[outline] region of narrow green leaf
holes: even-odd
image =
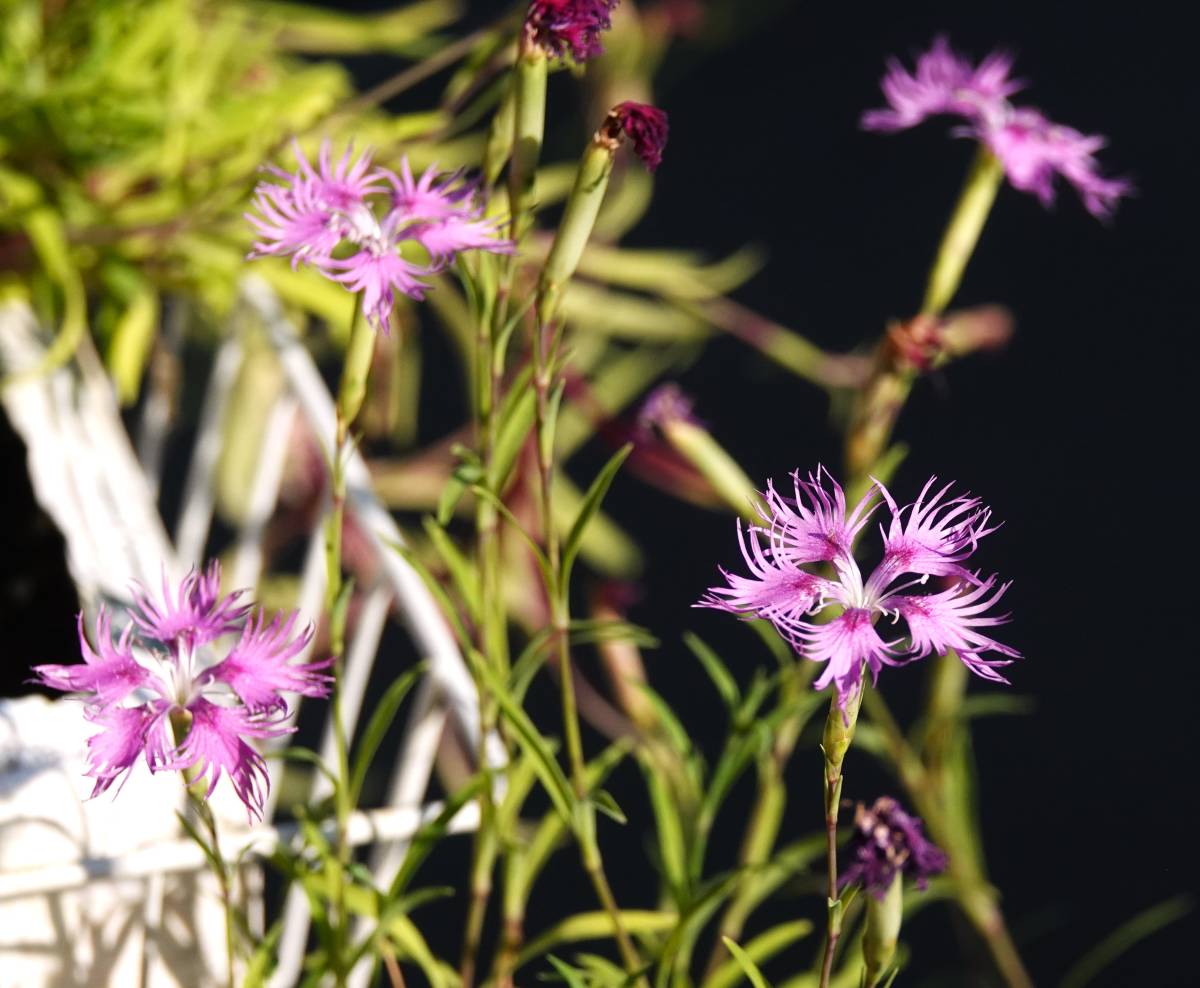
[[[569,988],[589,988],[579,971],[552,955],[547,955],[547,959],[556,969]]]
[[[655,819],[659,850],[665,875],[676,900],[683,900],[688,885],[686,840],[678,802],[662,774],[656,771],[653,766],[648,765],[644,773]]]
[[[490,490],[498,492],[502,490],[520,451],[533,425],[536,405],[534,389],[526,388],[518,392],[519,397],[511,413],[501,418],[492,457],[487,474],[487,485]]]
[[[389,546],[400,555],[416,571],[440,607],[443,615],[450,624],[461,646],[465,649],[471,648],[472,639],[445,588],[428,569],[420,558],[407,546],[393,541]]]
[[[465,804],[478,795],[485,783],[483,776],[476,775],[453,795],[447,798],[441,811],[436,818],[420,828],[414,836],[387,893],[388,901],[394,900],[403,894],[419,868],[437,843],[448,834],[449,823]]]
[[[224,863],[204,837],[195,826],[185,813],[177,811],[176,815],[188,837],[200,847],[205,857],[215,872],[224,872],[225,868]]]
[[[140,286],[129,301],[116,323],[107,352],[107,362],[113,377],[119,399],[122,405],[129,405],[135,402],[140,391],[142,378],[154,341],[159,319],[159,295],[152,285],[145,283]]]
[[[623,825],[628,822],[628,818],[610,793],[603,789],[597,789],[590,797],[597,809],[618,823]]]
[[[756,988],[769,988],[768,983],[753,960],[742,947],[729,937],[723,935],[722,940],[751,983]]]
[[[743,951],[756,964],[760,964],[774,956],[782,950],[809,935],[813,929],[813,923],[808,920],[802,919],[778,925],[757,936],[746,944]],[[721,964],[703,983],[702,988],[731,988],[742,976],[744,970],[735,956]]]
[[[538,439],[540,453],[543,462],[552,463],[558,414],[566,383],[566,378],[560,378],[548,395],[546,409]]]
[[[632,444],[627,443],[610,458],[593,482],[586,493],[578,515],[563,543],[561,573],[561,591],[566,594],[569,583],[571,570],[579,550],[585,528],[592,517],[598,510],[619,469],[633,448]]]
[[[1083,988],[1090,983],[1110,964],[1138,943],[1191,912],[1195,903],[1189,895],[1178,895],[1152,906],[1128,920],[1087,952],[1068,972],[1061,982],[1060,988]]]
[[[367,772],[375,756],[405,697],[424,669],[424,665],[420,664],[395,680],[380,699],[374,710],[360,741],[354,758],[349,787],[350,805],[357,806]]]
[[[266,988],[268,980],[275,967],[275,951],[283,930],[283,920],[281,916],[271,927],[267,934],[255,948],[247,964],[242,983],[242,988]]]
[[[576,914],[560,921],[533,939],[523,948],[518,956],[518,967],[540,956],[559,944],[580,941],[612,939],[614,935],[612,919],[604,910]],[[679,918],[672,912],[644,910],[622,910],[620,914],[623,925],[627,932],[634,935],[660,933],[672,929]]]
[[[574,797],[570,784],[552,752],[546,738],[541,734],[520,705],[516,703],[506,686],[495,672],[487,666],[481,666],[480,672],[491,695],[515,731],[522,746],[533,760],[536,771],[555,807],[569,825],[573,825],[573,811]]]
[[[683,634],[684,642],[701,663],[712,680],[726,706],[732,711],[740,702],[741,696],[736,681],[718,655],[696,635],[690,631]]]
[[[443,988],[445,982],[442,969],[416,925],[404,913],[388,916],[381,925],[382,930],[399,951],[411,958],[421,969],[432,988]]]
[[[465,556],[442,526],[427,516],[423,521],[424,530],[446,566],[452,580],[467,607],[472,619],[477,621],[481,612],[481,602],[478,575],[470,560]]]

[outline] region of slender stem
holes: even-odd
[[[1010,988],[1033,988],[1033,982],[1009,933],[1004,916],[986,882],[970,864],[972,855],[956,850],[957,842],[953,829],[948,826],[934,781],[920,757],[904,735],[882,696],[871,690],[864,699],[870,719],[880,730],[889,756],[903,785],[929,829],[931,836],[948,851],[949,861],[948,872],[956,900],[983,940],[1000,974]]]
[[[346,950],[349,934],[349,915],[345,900],[345,870],[351,858],[348,836],[348,820],[352,810],[349,791],[349,745],[342,716],[341,667],[344,650],[344,613],[339,613],[338,605],[343,593],[341,552],[346,493],[345,461],[351,428],[365,400],[369,372],[375,346],[375,331],[362,317],[361,296],[356,296],[351,322],[349,341],[339,385],[331,478],[331,511],[325,534],[327,582],[325,606],[328,614],[334,669],[331,703],[337,762],[335,793],[335,848],[338,865],[332,872],[331,906],[332,954],[330,961],[336,985],[341,988],[347,983]]]
[[[227,972],[226,988],[235,988],[235,926],[233,913],[232,890],[228,866],[220,849],[219,833],[215,817],[207,800],[206,784],[196,780],[201,770],[196,764],[181,770],[189,805],[195,815],[204,825],[210,840],[211,857],[206,855],[218,884],[218,888],[224,911]],[[186,737],[191,723],[191,715],[183,711],[176,711],[169,717],[176,745],[181,745]]]
[[[978,241],[1004,176],[1003,165],[985,146],[981,144],[943,237],[930,275],[922,308],[922,314],[938,315],[945,309],[960,285],[963,273]]]
[[[826,833],[827,885],[827,929],[819,984],[820,988],[829,988],[837,945],[842,929],[843,906],[838,887],[837,838],[837,825],[843,781],[842,768],[845,756],[852,742],[859,709],[865,687],[863,683],[853,695],[844,700],[835,692],[832,698],[824,730],[822,746],[824,757],[824,802]]]
[[[704,981],[714,973],[727,954],[723,938],[739,941],[747,919],[759,900],[757,876],[753,873],[769,861],[779,832],[787,802],[784,774],[801,732],[810,717],[810,708],[805,705],[779,725],[772,750],[760,761],[758,789],[739,852],[739,864],[744,873],[718,926],[718,933],[707,963]],[[780,706],[785,707],[804,694],[816,673],[816,663],[799,662],[781,688]]]

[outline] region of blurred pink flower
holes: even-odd
[[[1120,199],[1135,191],[1130,180],[1101,177],[1095,153],[1108,143],[1104,137],[1086,134],[1052,122],[1036,109],[1014,106],[1008,99],[1024,85],[1009,78],[1013,61],[1007,53],[993,52],[977,66],[951,49],[945,36],[938,36],[928,51],[918,57],[915,72],[911,73],[896,59],[888,59],[888,70],[881,83],[888,106],[864,112],[861,122],[864,129],[889,133],[915,126],[934,114],[958,115],[963,121],[952,133],[977,139],[998,158],[1012,186],[1035,195],[1047,207],[1055,199],[1054,178],[1061,176],[1074,186],[1089,212],[1101,219],[1111,215]]]
[[[268,625],[262,612],[246,620],[251,607],[237,603],[243,592],[219,596],[220,568],[214,561],[204,573],[190,572],[173,594],[165,579],[161,603],[139,588],[124,633],[114,642],[109,614],[102,609],[96,621],[97,652],[88,644],[80,615],[79,630],[83,664],[36,666],[37,680],[48,687],[79,694],[86,704],[84,716],[101,730],[88,740],[88,775],[95,779],[92,796],[98,795],[131,770],[141,756],[151,772],[192,769],[196,780],[206,780],[210,796],[224,773],[252,818],[261,817],[268,784],[265,762],[246,739],[273,737],[290,732],[286,694],[327,697],[332,679],[325,672],[332,660],[294,663],[313,638],[312,626],[295,629],[298,615],[278,616]],[[215,642],[227,634],[240,632],[240,639],[214,663]],[[172,716],[187,729],[178,745],[172,734]]]
[[[406,159],[402,159],[399,174],[380,167],[372,169],[369,152],[355,160],[349,148],[335,165],[324,142],[315,169],[297,145],[293,145],[298,167],[294,174],[272,167],[267,169],[278,181],[263,181],[256,189],[253,212],[245,214],[258,236],[249,257],[290,256],[293,264],[310,263],[327,277],[362,295],[362,311],[375,327],[386,330],[397,292],[421,299],[428,284],[423,279],[448,267],[460,251],[474,249],[511,253],[512,243],[497,236],[498,220],[483,219],[475,184],[463,181],[461,173],[440,174],[431,166],[416,180]],[[404,258],[400,252],[405,241],[418,245],[429,257],[424,263]]]

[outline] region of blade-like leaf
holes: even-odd
[[[626,444],[613,455],[598,474],[586,493],[578,515],[563,543],[562,552],[561,584],[560,588],[563,593],[567,592],[572,567],[579,550],[585,528],[592,517],[598,510],[619,469],[633,448],[632,444]]]
[[[518,965],[526,963],[561,943],[589,940],[604,940],[614,938],[613,920],[604,910],[576,914],[560,921],[533,939],[523,948],[518,957]],[[621,910],[620,915],[625,930],[631,934],[648,934],[664,932],[673,928],[679,918],[673,912],[642,910]]]
[[[394,681],[381,698],[375,708],[359,743],[352,768],[349,791],[351,806],[357,805],[369,766],[394,719],[405,697],[424,669],[424,665],[418,665]]]
[[[753,960],[744,949],[729,937],[723,936],[722,940],[754,988],[769,988],[768,983]]]
[[[684,642],[701,663],[712,680],[726,706],[732,710],[740,703],[741,695],[735,679],[716,653],[694,633],[686,632],[684,636]]]

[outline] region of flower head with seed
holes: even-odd
[[[859,802],[856,808],[853,831],[848,852],[850,862],[839,880],[840,888],[857,883],[878,899],[882,899],[898,874],[908,876],[914,880],[918,888],[924,889],[929,878],[944,871],[948,863],[945,853],[925,837],[920,819],[905,812],[896,800],[890,797],[879,797],[870,808]]]
[[[105,791],[143,759],[151,772],[190,770],[195,781],[206,780],[210,796],[223,774],[228,777],[251,817],[261,817],[268,784],[265,762],[247,741],[289,734],[287,694],[327,697],[332,679],[325,672],[332,660],[297,661],[313,640],[312,626],[297,628],[298,615],[278,616],[268,624],[262,612],[250,616],[250,605],[241,603],[242,591],[220,596],[220,568],[214,561],[204,573],[191,572],[175,589],[165,580],[161,600],[138,587],[123,632],[114,640],[110,615],[102,608],[95,623],[96,650],[87,641],[81,614],[78,624],[83,664],[38,666],[33,669],[42,685],[80,695],[85,704],[84,716],[100,730],[88,740],[88,775],[94,779],[93,797]],[[240,638],[228,649],[219,649],[221,638],[237,633]]]
[[[1019,657],[1019,653],[980,631],[1007,622],[1008,616],[987,613],[1009,587],[963,567],[983,537],[995,531],[990,511],[979,499],[966,494],[952,495],[950,483],[939,487],[931,477],[914,503],[900,507],[885,486],[878,482],[851,508],[840,485],[820,466],[814,474],[792,476],[792,497],[768,483],[760,525],[738,526],[739,545],[750,576],[721,571],[727,585],[711,588],[697,605],[767,619],[802,656],[826,666],[814,685],[820,690],[833,684],[843,707],[860,687],[865,670],[875,679],[882,668],[953,650],[972,671],[987,679],[1006,682],[997,670]],[[883,556],[865,580],[854,554],[854,542],[880,504],[888,506],[891,521],[881,527]],[[903,619],[909,633],[886,639],[878,627],[890,627]],[[946,590],[914,592],[934,576],[950,582]],[[816,618],[829,605],[839,609],[828,621]],[[828,575],[805,567],[828,564]]]
[[[514,245],[497,235],[497,221],[484,219],[476,184],[464,181],[461,172],[444,174],[431,167],[416,179],[406,158],[401,161],[399,173],[372,166],[369,152],[355,159],[350,149],[335,164],[325,141],[313,166],[298,145],[293,145],[298,168],[293,174],[274,167],[266,169],[274,179],[258,184],[254,201],[255,212],[245,214],[258,236],[249,257],[290,256],[293,266],[304,262],[361,296],[363,313],[376,328],[386,329],[398,293],[420,300],[428,286],[426,279],[447,267],[461,251],[476,249],[507,253]],[[404,244],[419,249],[426,259],[405,258]]]
[[[569,55],[577,62],[583,62],[604,53],[599,36],[611,27],[611,14],[620,0],[532,0],[526,13],[525,30],[528,38],[546,53],[559,58]]]
[[[910,73],[897,59],[891,59],[881,84],[888,106],[865,112],[861,122],[864,129],[890,133],[916,126],[932,115],[945,114],[959,117],[963,124],[953,130],[954,135],[974,138],[995,154],[1012,186],[1036,196],[1046,207],[1055,200],[1054,179],[1061,176],[1075,188],[1088,211],[1101,219],[1110,216],[1120,199],[1133,193],[1131,181],[1102,177],[1094,154],[1106,145],[1106,139],[1051,122],[1037,109],[1014,106],[1008,99],[1024,85],[1011,79],[1012,57],[1002,52],[992,53],[977,66],[951,49],[945,37],[937,37],[929,50],[918,57],[915,71]]]

